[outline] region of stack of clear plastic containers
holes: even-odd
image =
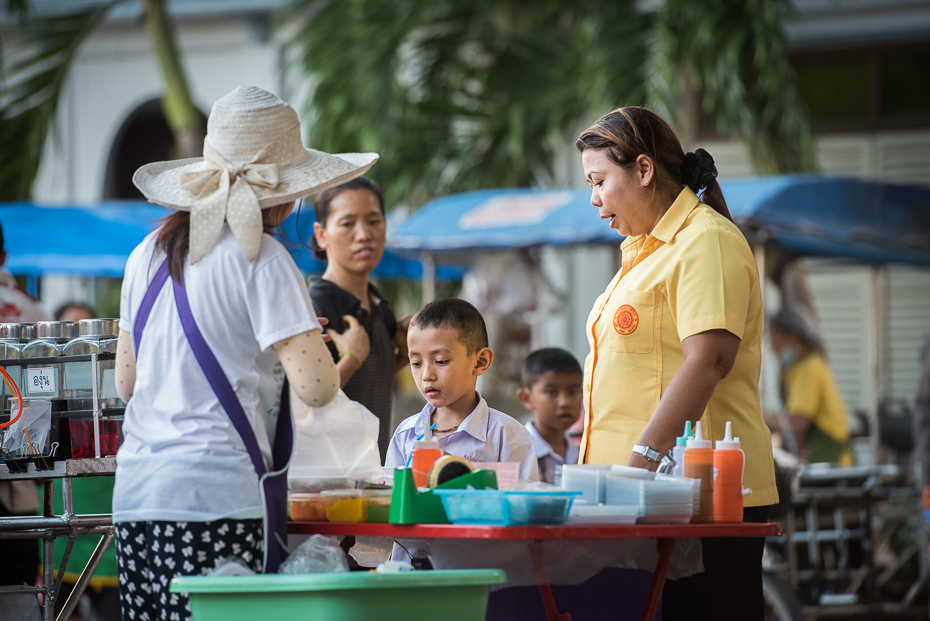
[[[561,482],[563,488],[582,492],[581,503],[572,508],[572,523],[688,523],[693,515],[696,480],[668,475],[657,475],[647,470],[617,465],[564,465]]]
[[[0,327],[0,360],[17,360],[22,358],[22,351],[25,346],[36,337],[36,329],[35,324],[25,323],[2,323]],[[11,412],[10,400],[13,395],[4,382],[0,388],[0,414],[6,414]],[[23,387],[22,379],[23,375],[21,366],[7,366],[6,370],[22,393]]]
[[[36,323],[36,338],[23,347],[21,354],[22,359],[35,358],[54,358],[62,355],[62,348],[72,339],[78,336],[78,322],[45,321]],[[31,397],[58,398],[62,393],[62,377],[59,363],[41,363],[39,364],[27,364],[23,370],[23,397]]]

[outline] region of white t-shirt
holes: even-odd
[[[245,446],[200,369],[183,332],[170,278],[154,303],[136,355],[136,381],[123,426],[124,442],[118,453],[113,505],[113,521],[209,521],[219,519],[255,519],[263,516],[258,480]],[[202,335],[222,367],[254,429],[267,466],[271,466],[271,445],[278,413],[284,373],[273,344],[290,337],[320,327],[301,276],[291,256],[277,240],[265,234],[258,258],[249,263],[226,225],[215,246],[194,266],[187,261],[183,279],[191,309]],[[121,293],[120,329],[131,333],[142,300],[165,254],[152,258],[157,233],[152,233],[135,249],[128,260]]]

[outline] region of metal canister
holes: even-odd
[[[70,321],[45,321],[36,323],[36,338],[26,345],[22,351],[22,358],[48,358],[57,357],[62,354],[62,348],[72,339],[78,336],[79,330],[78,322]],[[24,396],[55,398],[62,394],[63,377],[60,371],[60,364],[56,363],[26,365],[24,372]]]
[[[63,349],[63,355],[68,356],[107,353],[115,353],[118,336],[118,320],[110,318],[80,320],[79,324],[80,336],[68,342]],[[69,405],[69,409],[90,409],[94,406],[89,401],[93,395],[92,371],[90,362],[69,362],[65,363],[64,395],[74,406]],[[115,360],[100,360],[98,364],[97,373],[98,397],[101,401],[101,407],[111,408],[124,406],[123,402],[118,397],[115,387]]]
[[[22,350],[36,335],[36,328],[34,323],[1,323],[0,328],[0,360],[18,360],[22,358]],[[8,388],[5,382],[0,382],[0,415],[10,412],[10,399],[13,395],[12,391]],[[23,374],[21,365],[6,364],[5,369],[12,378],[18,389],[23,390],[22,380]]]

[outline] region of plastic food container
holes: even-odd
[[[366,517],[368,522],[385,523],[389,521],[391,502],[393,491],[392,489],[374,489],[372,490],[364,490],[362,493],[366,508]]]
[[[635,524],[639,517],[639,507],[628,505],[594,505],[578,504],[572,506],[568,522],[572,524]]]
[[[305,621],[309,619],[404,621],[414,618],[418,621],[483,621],[486,615],[490,584],[505,584],[507,576],[502,570],[436,570],[382,574],[355,572],[332,574],[228,576],[179,576],[170,582],[170,591],[189,594],[193,621],[252,621],[256,619],[273,619],[277,621]]]
[[[532,492],[511,491],[442,489],[436,488],[433,493],[440,496],[449,520],[454,523],[471,524],[516,525],[557,525],[567,521],[573,498],[581,493],[576,491]]]
[[[602,481],[605,472],[610,471],[610,465],[564,465],[562,468],[561,487],[567,490],[578,491],[582,493],[575,502],[591,505],[596,505],[604,502],[604,485]]]
[[[296,521],[327,521],[325,500],[321,493],[289,493],[290,519]]]
[[[366,504],[361,492],[356,490],[329,490],[320,492],[325,504],[326,519],[331,522],[366,522]]]

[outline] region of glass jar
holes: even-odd
[[[36,325],[29,323],[2,323],[0,327],[0,360],[18,360],[22,358],[22,350],[28,343],[36,337]],[[14,396],[4,381],[0,387],[0,416],[11,412],[10,399]],[[4,367],[22,393],[23,387],[22,380],[23,374],[22,367],[18,365],[8,365]]]
[[[78,322],[72,321],[47,321],[36,323],[36,337],[23,348],[21,358],[48,358],[59,357],[65,344],[79,334]],[[50,363],[46,364],[30,364],[25,366],[23,381],[25,389],[22,396],[53,398],[59,397],[63,393],[62,385],[63,381],[59,363]]]
[[[118,319],[86,319],[79,322],[80,335],[67,343],[62,350],[62,356],[108,353],[116,353],[118,334]],[[64,395],[74,407],[69,406],[69,410],[80,409],[92,409],[93,404],[86,401],[93,399],[93,390],[91,362],[69,362],[65,364]],[[115,360],[102,360],[97,363],[98,398],[101,402],[101,407],[109,408],[124,407],[124,403],[119,399],[115,386]]]

